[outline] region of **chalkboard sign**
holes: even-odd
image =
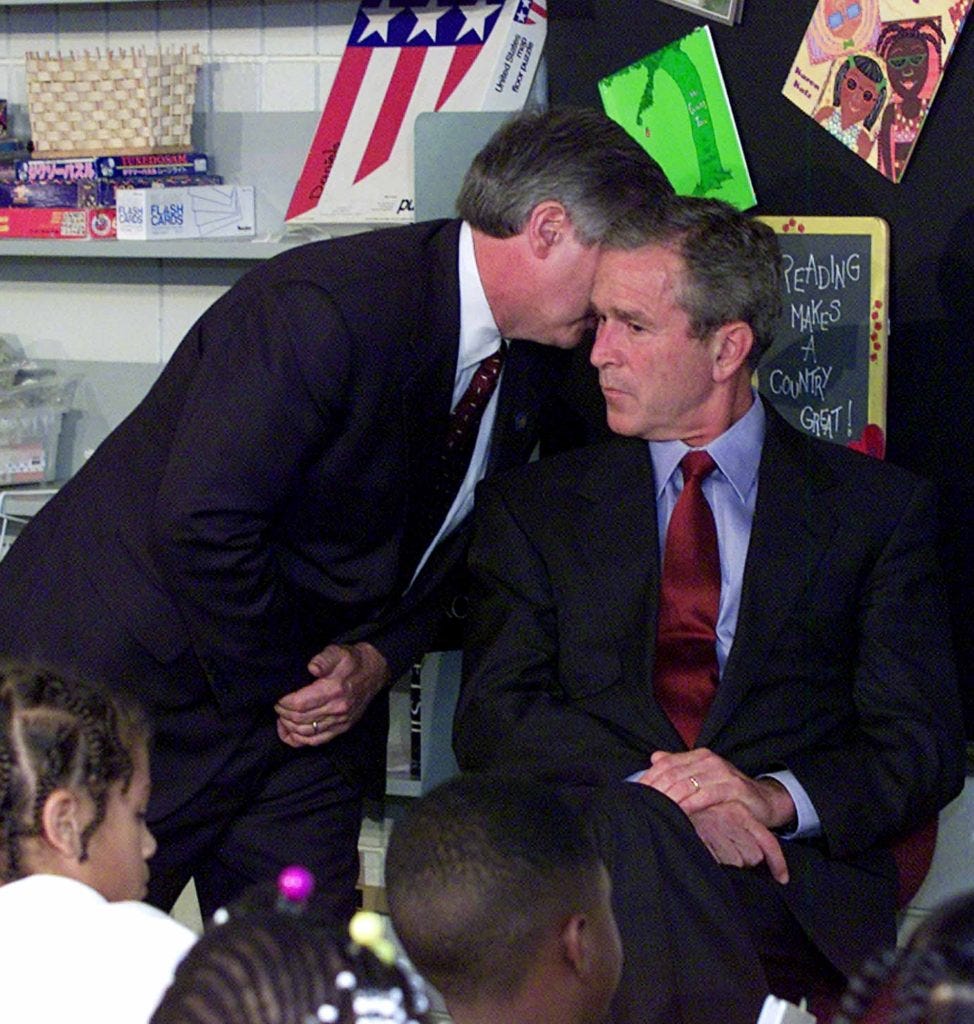
[[[809,434],[862,450],[882,458],[885,452],[886,414],[888,227],[883,219],[871,217],[786,217],[768,215],[759,218],[777,231],[783,255],[783,311],[774,342],[757,369],[757,388],[790,423]]]

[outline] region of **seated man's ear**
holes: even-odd
[[[77,794],[66,788],[58,788],[51,792],[45,801],[42,813],[42,841],[51,851],[70,861],[79,861],[82,854],[82,835],[89,816]]]
[[[742,366],[746,364],[754,342],[753,329],[744,321],[734,321],[717,328],[713,337],[713,367],[714,379],[720,381],[726,380],[734,376]]]

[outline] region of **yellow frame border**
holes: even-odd
[[[769,214],[756,217],[770,226],[778,235],[795,234],[826,235],[867,235],[871,237],[870,262],[870,313],[871,321],[869,361],[867,381],[867,422],[878,425],[885,436],[887,432],[886,421],[889,321],[888,316],[889,240],[889,225],[883,218],[868,216],[810,216]]]

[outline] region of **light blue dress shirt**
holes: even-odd
[[[721,589],[718,615],[716,653],[721,677],[734,641],[739,611],[743,577],[758,489],[759,467],[765,432],[765,411],[755,393],[753,404],[746,414],[706,447],[717,466],[703,481],[703,492],[713,512],[717,532],[721,573]],[[691,448],[679,440],[648,443],[655,477],[661,564],[669,520],[683,486],[683,475],[678,469],[680,461]],[[819,818],[805,790],[789,770],[763,773],[761,777],[774,777],[786,787],[796,806],[798,826],[784,838],[820,835]]]

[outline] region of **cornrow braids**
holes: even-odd
[[[931,992],[947,975],[947,964],[941,952],[934,948],[917,950],[908,949],[903,956],[899,969],[893,1011],[890,1016],[890,1024],[918,1024],[926,1019],[926,1014]]]
[[[912,934],[905,947],[898,951],[888,951],[867,962],[857,976],[851,979],[832,1024],[854,1024],[864,1018],[882,994],[888,1002],[884,1007],[883,1019],[890,1024],[958,1024],[967,1016],[969,1024],[974,1020],[974,952],[974,891],[951,898],[933,910]],[[938,1008],[938,1001],[945,1005]]]
[[[939,982],[931,992],[928,1011],[928,1024],[972,1024],[974,1020],[974,984],[963,982]]]
[[[174,980],[151,1018],[150,1024],[318,1024],[425,1024],[430,1003],[422,982],[401,963],[385,963],[371,949],[351,942],[336,924],[326,924],[300,913],[272,909],[235,916],[208,931],[192,948],[176,970]]]
[[[134,703],[106,692],[90,683],[70,679],[50,669],[14,663],[0,664],[0,882],[10,882],[25,875],[20,840],[40,834],[44,803],[57,788],[70,788],[88,794],[96,811],[81,837],[81,859],[86,860],[89,840],[104,818],[111,785],[120,781],[127,788],[134,770],[133,750],[149,736],[146,721]]]
[[[899,962],[899,956],[895,950],[885,950],[866,960],[859,973],[850,978],[846,989],[841,998],[838,1011],[831,1024],[854,1024],[865,1016],[882,990],[888,985],[894,976]]]

